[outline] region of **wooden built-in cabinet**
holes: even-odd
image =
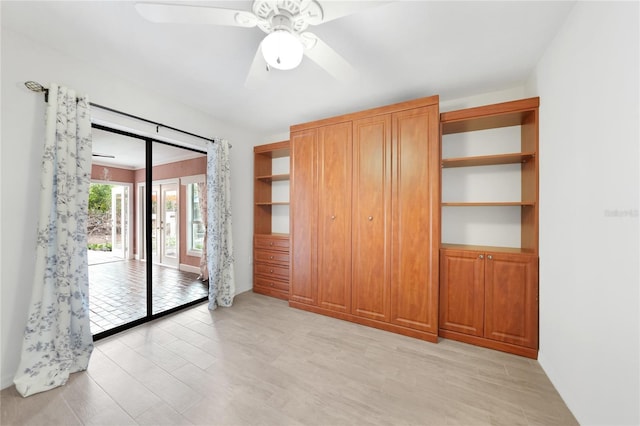
[[[288,200],[274,199],[273,194],[273,188],[274,182],[284,182],[289,181],[289,173],[273,173],[273,160],[281,158],[288,159],[290,154],[289,141],[283,141],[254,147],[254,283],[253,288],[254,292],[288,300],[289,296],[289,232],[272,232],[274,228],[273,223],[274,209],[288,206]]]
[[[304,130],[291,135],[292,146],[291,167],[293,176],[291,188],[292,210],[292,244],[298,250],[292,250],[291,285],[290,301],[312,305],[336,312],[350,312],[351,290],[349,285],[351,270],[351,155],[352,131],[350,123],[339,123],[332,126]]]
[[[536,255],[517,253],[508,253],[496,251],[485,251],[479,250],[442,249],[440,260],[440,322],[441,336],[489,347],[533,358],[537,356],[538,340],[538,259]]]
[[[318,129],[317,162],[318,168],[317,191],[317,272],[318,306],[338,312],[350,312],[351,289],[348,284],[351,277],[351,184],[352,130],[350,123],[341,123],[331,126],[326,126]]]
[[[442,208],[443,234],[440,256],[439,335],[445,337],[537,359],[538,347],[538,117],[539,98],[531,98],[515,101],[442,113],[440,117],[442,142],[443,194]],[[450,199],[445,189],[457,194],[474,193],[474,188],[451,188],[447,179],[472,183],[486,176],[492,176],[496,187],[506,188],[506,194],[502,194],[495,188],[487,188],[488,199]],[[472,150],[487,150],[479,154],[475,153],[449,158],[446,153],[453,144],[468,142]],[[462,236],[449,231],[468,230],[486,221],[492,231],[470,236],[475,241],[464,241]],[[509,245],[497,245],[491,240],[498,233]],[[489,131],[490,138],[474,140],[474,133]],[[445,170],[461,168],[462,175],[446,175]],[[507,139],[502,146],[512,147],[506,152],[500,152],[501,146],[495,139]],[[461,134],[469,136],[468,140],[455,139]]]
[[[417,100],[291,127],[291,250],[292,254],[289,301],[291,306],[431,341],[437,341],[438,323],[439,169],[439,145],[438,96]]]
[[[384,242],[389,241],[390,225],[389,215],[391,203],[391,118],[388,114],[353,121],[355,139],[353,161],[353,232],[351,237],[353,246],[352,301],[352,313],[360,317],[386,322],[390,322],[390,284],[391,280],[390,261],[390,248]]]

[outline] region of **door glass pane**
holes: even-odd
[[[110,225],[111,229],[110,242],[110,250],[114,256],[123,259],[128,258],[131,236],[129,232],[129,203],[130,201],[128,196],[130,184],[114,184],[109,185],[111,192],[111,209],[110,211],[111,221]]]
[[[164,222],[161,227],[163,230],[164,256],[172,258],[177,258],[177,250],[178,246],[177,237],[177,190],[173,189],[163,189],[164,217],[163,215]]]
[[[140,206],[130,195],[134,193],[134,188],[144,183],[145,169],[145,141],[93,128],[92,132],[93,146],[92,180],[89,197],[89,216],[87,230],[88,243],[90,323],[92,335],[100,334],[134,321],[146,317],[146,264],[141,256],[144,239],[144,227],[140,226],[143,212],[135,206]]]
[[[151,225],[152,233],[151,231],[152,249],[152,257],[154,262],[158,262],[158,237],[159,223],[157,219],[158,215],[157,206],[158,208],[158,190],[156,186],[153,186],[151,194]]]
[[[201,274],[200,266],[201,254],[190,250],[189,243],[193,238],[190,234],[194,226],[193,221],[201,220],[200,214],[194,218],[192,207],[193,200],[188,191],[188,185],[199,180],[203,180],[206,173],[206,155],[176,147],[154,142],[153,147],[153,160],[154,214],[155,219],[153,225],[155,230],[154,261],[152,281],[152,313],[156,314],[188,303],[206,298],[208,293],[208,285],[199,278]]]

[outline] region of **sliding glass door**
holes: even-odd
[[[154,141],[152,153],[153,164],[151,193],[152,203],[151,221],[152,235],[152,260],[154,265],[152,281],[152,313],[156,314],[174,309],[179,306],[206,298],[208,293],[208,284],[199,279],[201,274],[200,267],[201,251],[189,250],[187,234],[192,226],[189,222],[191,199],[188,192],[188,185],[193,182],[204,181],[206,170],[206,155],[174,146],[169,146]]]
[[[146,137],[94,124],[93,137],[94,160],[92,170],[92,179],[96,186],[93,191],[100,194],[100,219],[95,218],[96,226],[87,232],[96,232],[94,240],[105,243],[89,246],[90,315],[93,338],[98,339],[193,304],[207,301],[208,283],[202,281],[200,267],[201,251],[190,246],[190,240],[193,198],[189,191],[194,183],[203,182],[206,171],[206,155],[202,152],[159,141]]]
[[[136,222],[134,221],[135,203],[133,189],[140,176],[144,179],[146,173],[145,154],[145,140],[94,128],[93,133],[92,181],[89,198],[88,242],[90,323],[93,336],[103,335],[144,320],[147,316],[147,273],[145,264],[140,260],[134,246]]]

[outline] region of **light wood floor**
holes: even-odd
[[[200,424],[205,425],[446,425],[450,424],[469,425],[571,425],[577,423],[536,361],[447,340],[434,344],[289,308],[286,302],[248,292],[237,296],[233,307],[210,312],[202,305],[97,342],[88,371],[72,375],[66,386],[26,398],[20,397],[13,387],[1,391],[1,425],[73,425],[80,424],[125,425],[133,424],[162,425]]]

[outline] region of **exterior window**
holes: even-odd
[[[187,193],[188,197],[187,204],[188,230],[187,237],[188,251],[196,255],[201,255],[204,242],[205,227],[201,217],[200,193],[198,183],[192,183],[187,185]]]

